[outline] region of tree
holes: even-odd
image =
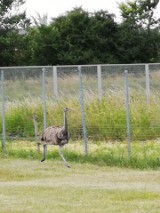
[[[122,17],[124,22],[128,22],[132,27],[136,28],[140,27],[144,27],[148,29],[148,30],[152,27],[154,27],[159,23],[160,19],[155,17],[154,16],[154,12],[159,2],[159,0],[137,0],[131,1],[129,0],[125,3],[121,3],[119,4],[119,8],[121,12]]]
[[[122,23],[119,24],[114,21],[114,15],[102,10],[92,13],[86,11],[79,7],[65,13],[65,14],[53,19],[49,24],[47,21],[47,15],[41,16],[39,14],[34,20],[34,26],[29,26],[30,22],[27,18],[25,12],[13,14],[12,10],[16,3],[24,4],[24,0],[0,0],[0,17],[2,24],[0,27],[0,66],[19,65],[38,65],[89,64],[112,63],[157,62],[159,58],[160,40],[160,34],[158,26],[159,20],[154,17],[154,10],[157,4],[157,0],[141,0],[127,1],[127,3],[120,4],[121,14],[123,18]],[[20,35],[20,28],[25,29],[27,33]]]
[[[95,12],[91,18],[92,20],[92,32],[93,40],[92,45],[90,48],[94,47],[94,54],[97,58],[98,59],[98,63],[116,63],[118,62],[117,53],[117,38],[118,26],[116,22],[114,20],[114,16],[113,14],[109,14],[108,11],[104,11],[100,10],[100,11]]]
[[[99,11],[94,13],[90,13],[86,11],[79,7],[80,8],[75,8],[64,16],[59,17],[53,20],[53,24],[59,33],[59,56],[58,56],[60,64],[84,64],[95,63],[93,64],[100,63],[111,63],[115,62],[114,54],[113,53],[115,49],[115,34],[117,26],[114,21],[113,16],[106,11]]]
[[[24,0],[0,0],[0,24],[1,22],[0,29],[0,66],[2,66],[19,65],[21,54],[22,56],[22,41],[25,31],[24,31],[28,26],[30,24],[30,20],[26,17],[26,13],[24,12],[19,12],[20,6],[24,4]],[[20,33],[20,30],[24,30],[22,31]]]
[[[114,53],[116,48],[116,39],[115,35],[117,30],[117,25],[114,21],[113,16],[106,11],[99,11],[94,13],[90,13],[84,10],[80,7],[77,7],[63,15],[53,19],[50,24],[45,24],[39,20],[34,23],[39,23],[34,27],[30,28],[27,36],[28,42],[27,47],[30,48],[30,54],[25,54],[29,56],[26,61],[30,61],[31,64],[38,65],[74,64],[81,64],[112,63],[117,62],[117,60]]]
[[[89,14],[86,10],[85,12],[80,6],[80,8],[76,8],[69,12],[64,16],[61,16],[53,20],[52,24],[59,33],[59,36],[57,41],[58,43],[58,54],[59,64],[81,64],[90,63],[91,59],[95,58],[94,57],[93,51],[90,47],[90,46],[92,42],[92,34],[90,30],[91,29],[90,24],[90,19]]]
[[[24,60],[33,65],[54,65],[58,64],[58,51],[60,51],[59,48],[59,34],[55,27],[51,25],[42,25],[38,27],[33,27],[28,30],[27,41],[27,43],[26,60]]]
[[[48,25],[49,21],[48,15],[46,14],[40,15],[40,13],[38,13],[37,12],[36,17],[32,16],[32,20],[33,24],[34,25],[38,27],[42,25]]]
[[[125,3],[120,4],[121,14],[123,18],[123,22],[119,26],[119,33],[117,43],[118,41],[119,53],[119,58],[122,63],[132,63],[137,62],[143,63],[154,62],[158,61],[159,57],[160,39],[160,35],[159,30],[157,24],[159,23],[159,19],[154,17],[154,10],[158,4],[158,0],[137,0],[133,1],[128,1]]]

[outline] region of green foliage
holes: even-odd
[[[145,5],[138,4],[135,2],[131,2],[127,4],[120,4],[120,8],[123,18],[124,18],[122,23],[118,24],[114,21],[114,16],[103,10],[91,13],[80,8],[75,8],[64,15],[53,19],[51,23],[47,25],[41,25],[30,31],[34,34],[29,34],[29,49],[32,49],[32,53],[33,57],[31,63],[36,65],[51,64],[86,64],[109,63],[130,63],[157,62],[159,59],[159,48],[160,38],[159,31],[155,24],[159,20],[153,21],[153,14],[152,9],[156,8],[156,4],[149,7]]]
[[[26,13],[24,12],[19,12],[18,8],[19,8],[24,4],[24,0],[11,0],[9,1],[4,0],[0,1],[0,49],[1,47],[0,56],[0,66],[20,65],[23,60],[24,57],[25,41],[24,39],[25,35],[20,35],[19,30],[21,29],[25,31],[30,23],[30,20],[26,17]]]
[[[155,62],[159,60],[159,55],[158,48],[159,50],[160,39],[159,30],[157,29],[153,29],[149,31],[146,30],[142,28],[140,29],[132,28],[132,26],[128,23],[124,23],[119,26],[119,28],[117,41],[119,48],[118,57],[122,63],[142,63]]]
[[[119,28],[117,40],[119,48],[118,54],[120,59],[122,63],[142,63],[155,62],[159,60],[159,53],[158,49],[160,48],[159,43],[160,45],[160,37],[159,33],[158,24],[160,19],[154,17],[154,11],[159,1],[157,0],[153,1],[139,0],[129,1],[125,3],[118,4],[123,18],[123,21]]]
[[[30,26],[30,21],[26,16],[26,12],[18,13],[9,13],[16,7],[23,5],[24,1],[20,0],[14,0],[10,1],[1,1],[0,8],[0,21],[2,24],[0,28],[0,44],[1,48],[0,59],[0,66],[31,65],[46,65],[83,64],[124,63],[139,63],[158,62],[159,60],[160,37],[158,25],[160,20],[154,16],[154,11],[156,8],[159,1],[158,0],[152,1],[140,0],[128,1],[119,5],[120,11],[123,18],[122,23],[116,23],[113,15],[104,10],[97,11],[93,13],[87,11],[79,7],[67,12],[63,15],[56,18],[53,17],[51,23],[46,23],[47,16],[34,18],[34,22],[37,26]],[[19,34],[19,29],[24,29],[25,33],[22,35]]]
[[[57,64],[58,62],[58,58],[57,60],[58,54],[58,50],[59,50],[57,45],[58,41],[58,33],[54,26],[50,25],[48,26],[42,25],[37,28],[31,28],[28,30],[28,34],[26,37],[26,44],[27,44],[25,56],[25,61],[30,64],[37,65],[42,65],[46,64],[48,65]]]
[[[34,47],[33,50],[34,57],[33,60],[34,64],[40,64],[38,65],[49,64],[75,64],[98,63],[113,63],[115,59],[114,60],[115,40],[116,24],[113,19],[113,16],[106,11],[100,11],[92,14],[86,11],[81,8],[76,8],[69,12],[64,16],[59,17],[54,19],[49,25],[41,25],[34,29],[31,29],[28,36],[33,39],[29,39],[30,44],[32,44],[28,46]],[[109,36],[106,40],[106,33]]]
[[[127,22],[133,28],[142,28],[146,27],[149,31],[151,28],[152,27],[160,21],[158,19],[154,17],[154,11],[156,8],[159,2],[159,0],[139,0],[129,1],[129,0],[125,3],[120,3],[119,6],[120,11],[121,9],[121,14],[124,20],[124,22]]]

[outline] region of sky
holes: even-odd
[[[49,19],[50,18],[52,17],[54,18],[60,15],[66,14],[64,13],[68,11],[69,11],[76,7],[82,6],[82,8],[90,12],[94,12],[98,10],[106,10],[110,13],[112,13],[116,15],[116,20],[119,21],[120,21],[120,15],[118,7],[118,3],[126,2],[126,0],[26,0],[26,2],[24,6],[24,9],[26,9],[28,15],[30,16],[37,17],[37,13],[43,16],[47,14]],[[157,7],[156,16],[160,17],[160,2]]]
[[[82,6],[82,8],[90,12],[94,12],[98,10],[108,10],[109,13],[112,13],[116,15],[118,19],[118,17],[120,17],[117,3],[125,2],[125,0],[26,0],[26,2],[24,6],[24,9],[26,9],[28,15],[36,17],[36,13],[38,13],[41,15],[48,14],[48,17],[54,17],[54,18],[60,15],[62,15],[66,12],[71,10],[76,7]]]

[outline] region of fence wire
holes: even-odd
[[[105,65],[80,65],[82,78],[80,83],[78,65],[72,66],[22,67],[1,67],[1,87],[1,95],[0,126],[2,142],[4,148],[4,140],[14,140],[25,139],[34,140],[34,135],[33,114],[36,113],[38,118],[38,128],[41,133],[46,126],[53,125],[63,125],[62,115],[64,107],[74,108],[72,112],[68,114],[68,121],[70,134],[73,141],[80,140],[87,136],[87,140],[120,141],[126,140],[127,136],[126,111],[126,92],[124,71],[128,70],[128,86],[129,100],[130,122],[130,134],[131,140],[137,141],[155,139],[160,138],[160,110],[159,106],[160,98],[160,88],[159,84],[160,76],[160,64],[129,64]],[[84,109],[82,110],[82,100],[84,103]],[[85,124],[84,121],[83,110],[85,114]],[[80,98],[83,93],[83,99]],[[86,136],[83,135],[86,130]]]

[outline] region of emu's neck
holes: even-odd
[[[64,115],[62,116],[64,116],[63,125],[64,132],[67,132],[68,130],[67,117],[67,113],[68,112],[64,111]]]

